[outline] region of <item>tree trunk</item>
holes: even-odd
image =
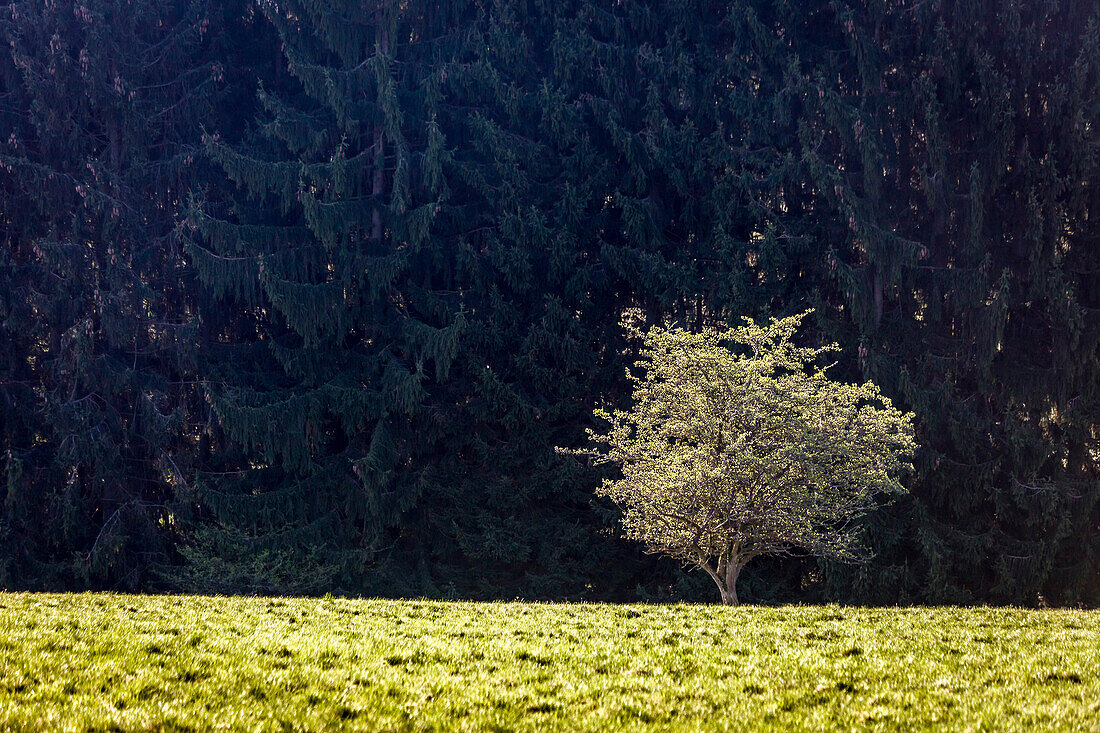
[[[883,277],[881,271],[876,270],[873,277],[874,322],[876,326],[880,325],[883,315]]]
[[[699,566],[703,568],[714,580],[720,592],[721,602],[726,605],[740,605],[736,590],[736,582],[740,572],[747,561],[736,559],[727,563],[720,562],[716,570],[704,562],[699,562]]]
[[[722,602],[727,605],[739,605],[739,601],[736,589],[736,582],[743,564],[735,561],[730,563],[725,567],[724,582],[724,587],[720,586]]]
[[[384,188],[385,142],[384,125],[379,111],[380,118],[375,124],[373,141],[375,157],[375,166],[372,179],[372,195],[373,203],[371,237],[372,242],[376,247],[382,242],[383,230],[381,203]],[[380,12],[376,32],[376,52],[385,55],[389,55],[389,31],[385,14]]]

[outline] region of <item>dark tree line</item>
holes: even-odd
[[[815,309],[812,340],[843,344],[837,376],[873,380],[918,418],[919,450],[909,498],[875,514],[866,528],[877,558],[857,570],[806,560],[764,562],[742,581],[748,598],[906,602],[1100,603],[1100,225],[1100,13],[1093,2],[920,0],[807,2],[596,0],[230,0],[21,0],[0,4],[0,587],[562,598],[706,597],[706,577],[688,579],[615,536],[616,508],[592,497],[599,475],[553,447],[581,444],[595,404],[622,404],[636,348],[620,324],[674,322],[694,328]]]

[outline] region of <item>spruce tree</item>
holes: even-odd
[[[743,315],[758,317],[796,312],[818,303],[828,274],[820,213],[797,152],[799,145],[799,90],[790,81],[793,39],[816,27],[814,6],[707,2],[667,3],[663,2],[582,2],[561,12],[553,59],[554,94],[569,102],[576,131],[572,143],[560,141],[564,156],[590,150],[583,164],[567,167],[568,184],[587,199],[584,241],[602,267],[598,296],[607,300],[605,325],[614,335],[601,355],[615,375],[589,397],[595,402],[629,394],[630,386],[621,376],[640,344],[621,340],[622,329],[611,326],[624,318],[649,325],[670,322],[697,332],[738,322]],[[765,563],[745,581],[750,590],[774,597],[801,566]],[[674,579],[675,568],[666,565],[661,573],[646,567],[649,578]],[[706,593],[705,577],[690,593]],[[777,580],[760,582],[764,574]]]
[[[320,587],[393,593],[550,594],[576,590],[594,539],[581,529],[589,500],[575,470],[552,452],[556,434],[587,409],[580,398],[598,366],[574,315],[586,298],[591,271],[560,218],[577,213],[554,183],[563,167],[537,135],[552,113],[533,92],[543,71],[531,48],[548,36],[526,38],[518,10],[503,2],[489,10],[474,3],[283,3],[264,7],[282,42],[286,72],[276,86],[259,90],[265,108],[253,141],[230,146],[212,132],[208,150],[240,189],[232,199],[196,202],[191,258],[213,300],[201,311],[207,393],[218,422],[211,470],[199,476],[201,521],[180,583],[205,585],[215,576],[231,579],[233,587],[309,591]]]
[[[853,346],[858,339],[859,369],[916,411],[922,443],[910,508],[894,517],[894,527],[880,527],[882,562],[856,585],[884,599],[913,596],[935,601],[1096,602],[1098,489],[1094,431],[1100,322],[1095,318],[1095,245],[1097,137],[1100,88],[1098,13],[1093,2],[985,3],[943,2],[907,7],[886,3],[838,5],[821,45],[843,62],[803,78],[803,153],[822,203],[836,212],[837,232],[829,256]]]
[[[3,250],[0,254],[0,348],[0,455],[6,469],[1,514],[7,584],[26,587],[140,587],[152,562],[169,557],[172,508],[180,476],[178,464],[189,461],[192,401],[187,377],[194,351],[182,251],[173,233],[182,192],[197,163],[198,119],[210,119],[224,73],[216,61],[218,18],[206,2],[62,2],[7,3],[0,24],[5,89],[0,163],[4,170]]]

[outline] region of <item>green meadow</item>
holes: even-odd
[[[1100,730],[1100,612],[957,608],[727,607],[696,605],[602,605],[168,596],[0,594],[0,728],[80,730],[528,730],[776,730],[799,729]]]

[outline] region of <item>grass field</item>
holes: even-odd
[[[416,601],[0,594],[0,729],[105,729],[392,730],[721,730],[819,728],[1022,730],[1027,728],[1100,730],[1100,612],[983,609],[863,609],[835,607],[729,608],[688,605],[475,604]]]

